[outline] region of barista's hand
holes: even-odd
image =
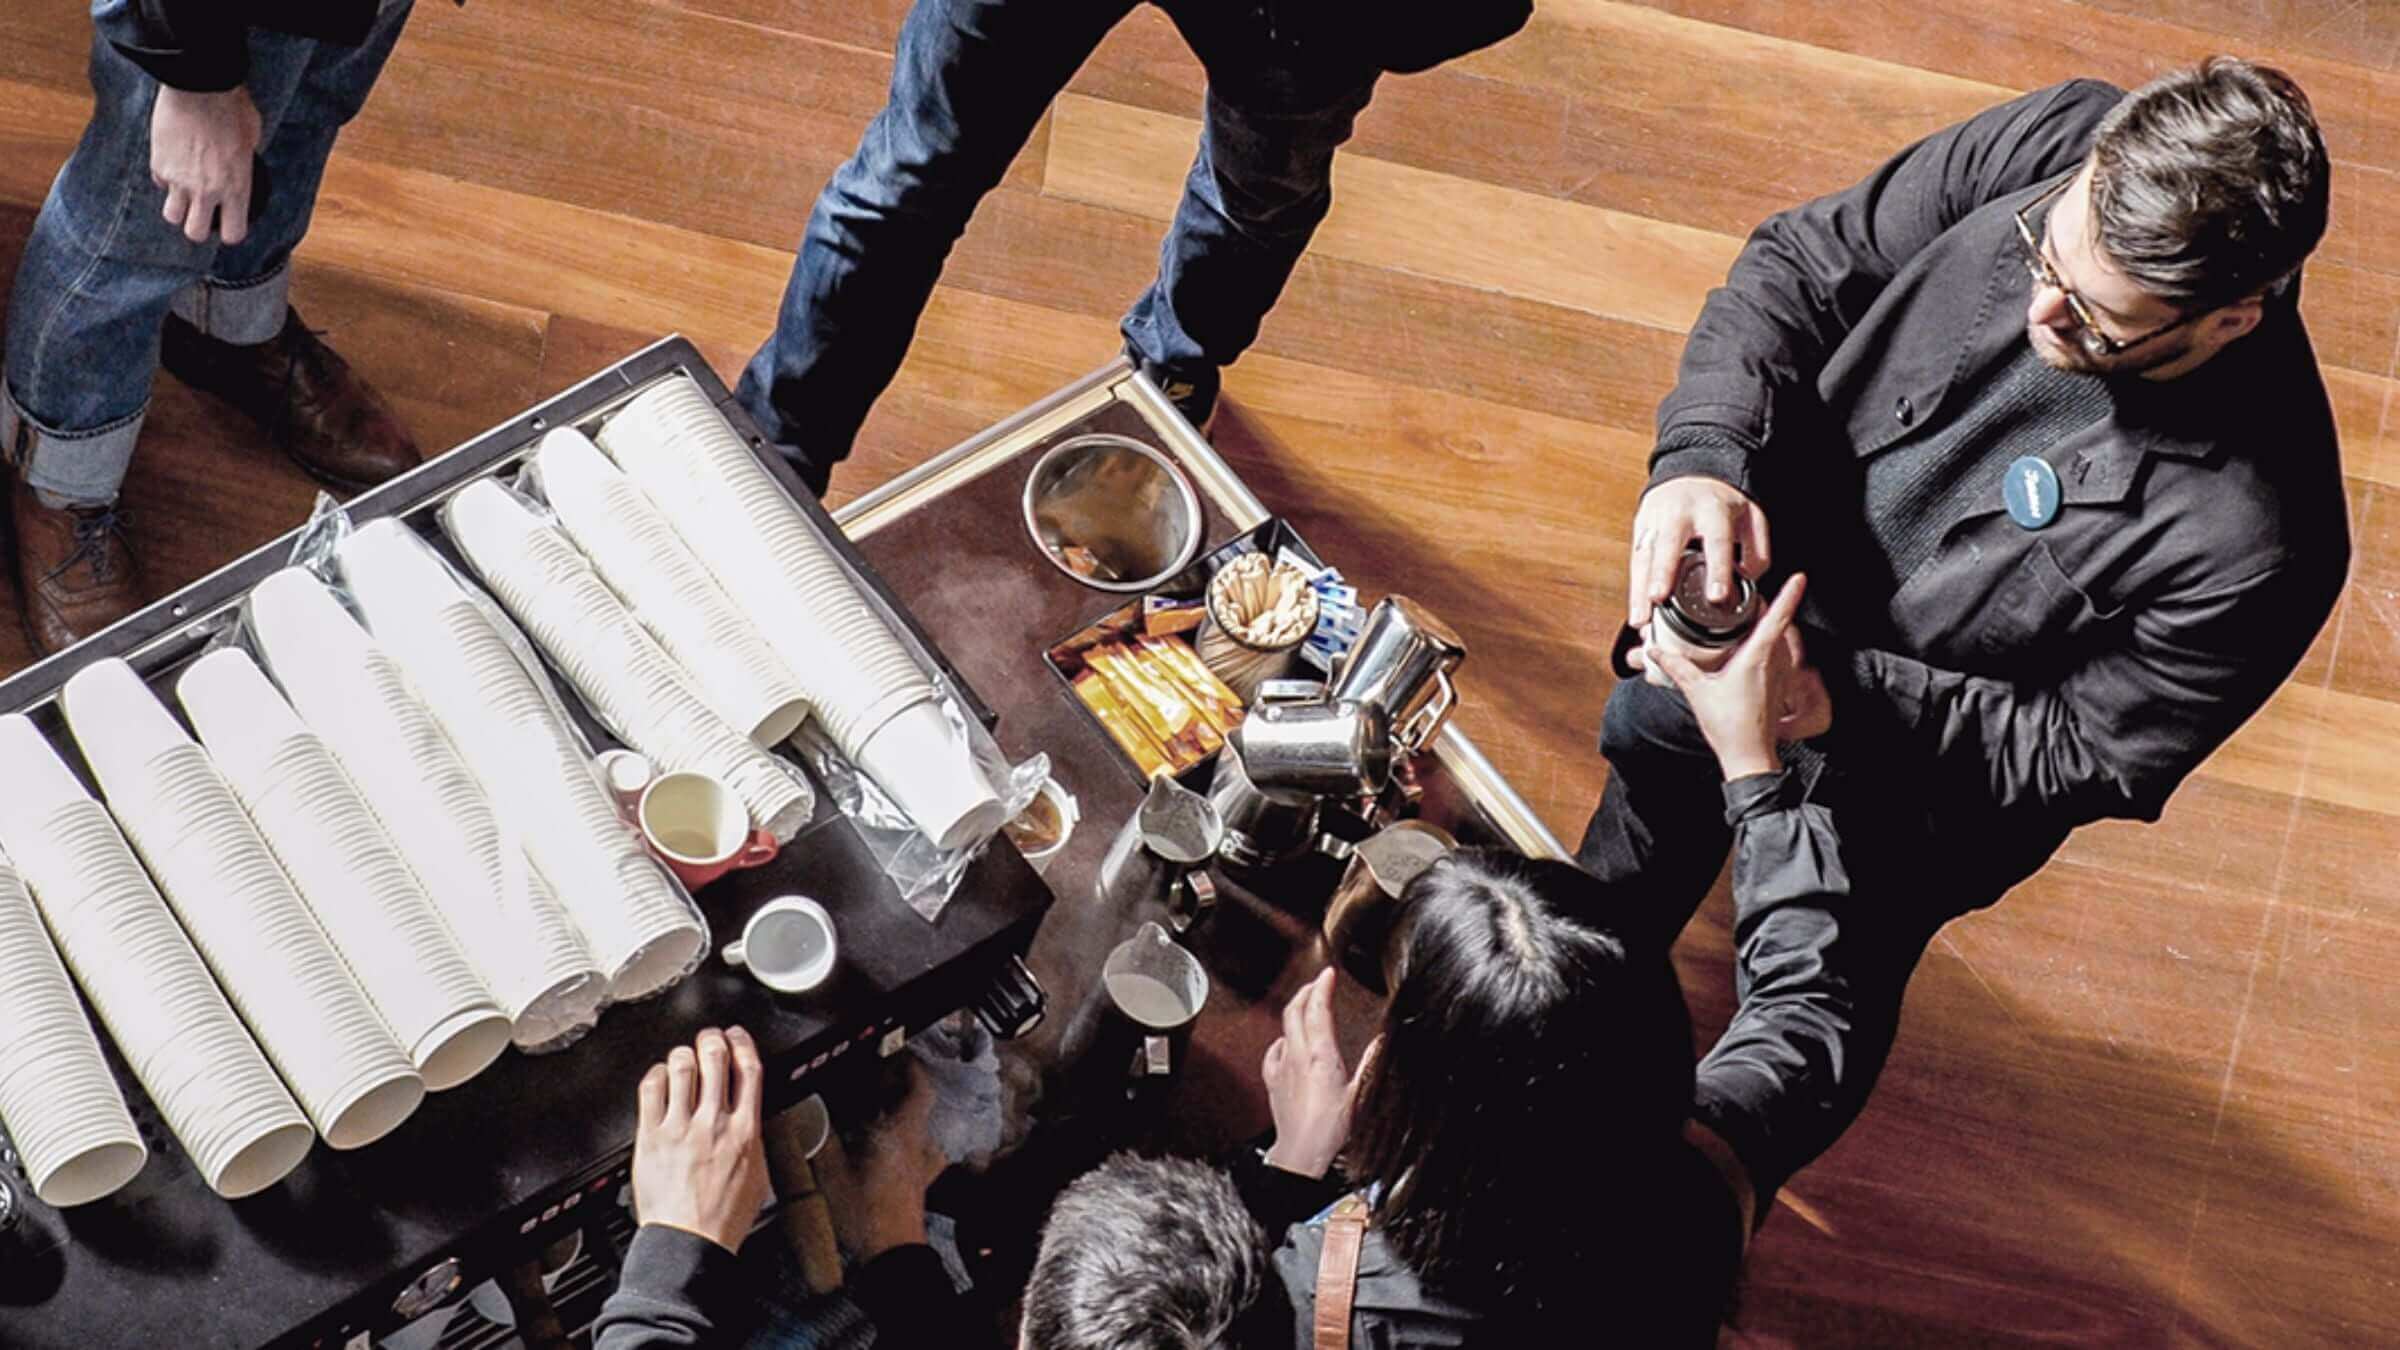
[[[162,216],[194,243],[205,242],[214,228],[224,244],[239,244],[248,233],[254,155],[262,137],[261,117],[245,88],[239,87],[220,92],[193,92],[161,86],[151,120],[151,174],[154,184],[166,190]]]
[[[1292,996],[1283,1013],[1284,1034],[1265,1053],[1262,1066],[1277,1137],[1265,1158],[1271,1166],[1312,1178],[1323,1177],[1347,1141],[1354,1097],[1378,1047],[1370,1044],[1355,1073],[1348,1072],[1339,1046],[1331,1006],[1335,973],[1330,967]]]
[[[1781,769],[1775,746],[1786,705],[1784,685],[1795,681],[1787,638],[1805,586],[1805,578],[1796,574],[1784,585],[1755,628],[1716,670],[1703,670],[1679,652],[1662,646],[1647,652],[1648,660],[1682,691],[1728,780]]]
[[[661,1224],[693,1233],[737,1252],[771,1192],[759,1125],[763,1071],[756,1045],[739,1026],[722,1033],[713,1027],[701,1032],[692,1047],[676,1047],[665,1062],[653,1066],[639,1084],[639,1117],[631,1172],[636,1216],[642,1224]]]
[[[1684,549],[1695,538],[1702,543],[1707,568],[1708,594],[1719,601],[1731,596],[1735,569],[1754,579],[1764,574],[1770,561],[1767,520],[1762,509],[1737,489],[1712,478],[1689,476],[1668,480],[1647,491],[1637,508],[1628,577],[1628,622],[1637,629],[1647,626],[1653,605],[1670,595]]]
[[[1821,673],[1807,661],[1799,627],[1795,625],[1787,630],[1776,685],[1780,695],[1774,734],[1779,741],[1803,741],[1827,733],[1832,725],[1832,702]],[[1644,682],[1662,687],[1677,687],[1658,664],[1647,659],[1647,646],[1639,646],[1626,653],[1626,663],[1642,674]]]
[[[854,1243],[862,1262],[900,1246],[926,1243],[926,1192],[950,1163],[929,1127],[935,1095],[929,1073],[911,1057],[909,1093],[851,1161],[860,1213],[854,1216],[859,1228]]]

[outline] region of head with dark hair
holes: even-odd
[[[1019,1344],[1025,1350],[1227,1350],[1243,1343],[1236,1330],[1256,1307],[1270,1277],[1267,1239],[1224,1173],[1194,1162],[1118,1154],[1070,1185],[1057,1199],[1048,1218],[1024,1298]]]
[[[1734,1242],[1731,1200],[1682,1139],[1695,1076],[1691,1029],[1680,986],[1664,951],[1619,937],[1618,896],[1572,864],[1468,850],[1420,874],[1407,890],[1403,927],[1392,935],[1390,989],[1378,1053],[1361,1087],[1348,1151],[1354,1178],[1381,1185],[1374,1223],[1396,1254],[1430,1284],[1521,1308],[1567,1303],[1707,1337],[1722,1309],[1732,1270],[1713,1256]]]
[[[2198,66],[2156,79],[2125,98],[2100,124],[2091,154],[2091,217],[2097,241],[2117,268],[2157,297],[2187,311],[2209,310],[2258,293],[2294,273],[2323,236],[2329,211],[2329,160],[2307,95],[2282,71],[2229,57],[2211,57]]]
[[[2125,97],[2103,117],[2082,171],[2019,213],[2037,280],[2027,315],[2029,337],[2043,360],[2064,370],[2170,379],[2195,369],[2266,319],[2266,297],[2280,292],[2324,235],[2328,216],[2329,162],[2308,99],[2289,77],[2271,68],[2219,56],[2151,83]]]

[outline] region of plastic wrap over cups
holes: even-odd
[[[514,1043],[537,1053],[562,1048],[592,1029],[607,986],[574,924],[497,813],[483,786],[392,657],[366,633],[315,575],[295,566],[278,572],[256,587],[247,603],[247,624],[263,658],[301,719],[332,753],[511,1023]]]
[[[443,526],[486,584],[612,731],[664,770],[705,772],[731,786],[755,825],[788,843],[811,818],[816,799],[805,778],[720,718],[694,689],[686,673],[650,636],[561,531],[540,519],[526,501],[494,480],[471,483],[442,509]]]
[[[604,581],[684,671],[719,715],[764,747],[788,740],[809,713],[797,676],[751,621],[730,599],[643,490],[614,465],[578,430],[561,427],[546,434],[534,458],[534,480],[562,527]]]
[[[609,419],[598,441],[654,501],[725,592],[753,621],[803,684],[818,723],[841,754],[866,772],[938,850],[952,851],[984,841],[1008,816],[1008,804],[989,776],[963,720],[944,708],[938,686],[859,588],[815,526],[690,380],[672,377],[641,393]]]
[[[0,857],[0,1028],[0,1113],[36,1194],[53,1206],[72,1206],[101,1198],[119,1189],[142,1169],[148,1154],[28,889],[12,863]]]
[[[132,1071],[203,1178],[221,1194],[234,1199],[272,1186],[300,1163],[313,1143],[312,1126],[274,1072],[104,807],[87,793],[28,719],[13,714],[0,717],[0,840],[27,884],[69,968]]]
[[[297,893],[207,753],[187,736],[134,671],[120,659],[90,664],[67,681],[61,697],[67,720],[109,806],[228,997],[327,1144],[339,1149],[358,1148],[386,1134],[413,1113],[425,1094],[423,1080]]]
[[[380,520],[361,527],[335,548],[343,578],[375,635],[395,654],[504,819],[512,820],[539,872],[548,880],[609,982],[610,997],[629,1001],[662,992],[694,969],[707,948],[706,922],[622,820],[592,769],[591,758],[560,708],[534,660],[490,601],[468,590],[419,537],[395,520]]]
[[[322,740],[308,730],[247,654],[227,647],[202,656],[179,677],[175,690],[205,748],[367,996],[395,1033],[431,1091],[456,1086],[484,1069],[508,1047],[512,1028],[394,844]]]

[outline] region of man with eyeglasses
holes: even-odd
[[[1735,916],[1739,966],[1806,976],[1843,997],[1774,1009],[1772,1032],[1719,1045],[1754,1072],[1702,1074],[1721,1087],[1700,1114],[1735,1146],[1764,1194],[1830,1145],[1857,1115],[1890,1048],[1908,975],[1944,921],[1992,903],[2041,866],[2078,825],[2109,817],[2155,820],[2178,783],[2260,706],[2299,661],[2338,597],[2350,551],[2333,415],[2297,306],[2299,268],[2326,228],[2329,162],[2305,94],[2280,71],[2220,57],[2127,94],[2087,79],[2021,97],[1909,147],[1857,186],[1779,214],[1759,227],[1691,330],[1675,390],[1663,401],[1649,487],[1637,511],[1629,574],[1630,623],[1641,630],[1695,548],[1714,597],[1746,577],[1805,571],[1812,583],[1777,733],[1787,742],[1780,789],[1841,817],[1850,899],[1764,933],[1772,898]],[[1723,865],[1728,839],[1714,767],[1681,699],[1649,677],[1617,684],[1600,739],[1612,773],[1578,856],[1604,879],[1636,881],[1669,935],[1685,924]]]

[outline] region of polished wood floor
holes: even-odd
[[[1799,1181],[1753,1251],[1740,1345],[2374,1345],[2400,1344],[2400,631],[2400,5],[2391,0],[1653,0],[1546,0],[1527,34],[1443,71],[1387,82],[1337,169],[1339,205],[1252,353],[1232,373],[1218,440],[1262,494],[1374,590],[1403,589],[1455,621],[1472,643],[1465,724],[1563,837],[1575,836],[1604,775],[1592,743],[1650,419],[1692,314],[1751,223],[1797,198],[1844,184],[1904,142],[2016,91],[2083,74],[2129,83],[2217,49],[2280,62],[2313,92],[2339,165],[2335,228],[2310,272],[2306,305],[2340,416],[2359,555],[2344,604],[2287,690],[2181,791],[2160,826],[2090,828],[2004,905],[1951,926],[1923,966],[1879,1097],[1847,1140]],[[299,269],[299,304],[443,448],[665,332],[689,333],[730,378],[768,326],[808,204],[880,102],[903,0],[576,0],[455,7],[427,2],[333,168]],[[1108,359],[1118,312],[1146,281],[1196,132],[1202,76],[1158,13],[1143,10],[1080,75],[957,250],[908,364],[835,489],[855,494]],[[157,589],[169,588],[301,520],[311,490],[226,409],[163,380],[129,497]],[[0,7],[0,264],[4,269],[86,114],[86,24],[69,4]],[[1722,900],[1686,936],[1682,966],[1705,1028],[1729,1011]]]

